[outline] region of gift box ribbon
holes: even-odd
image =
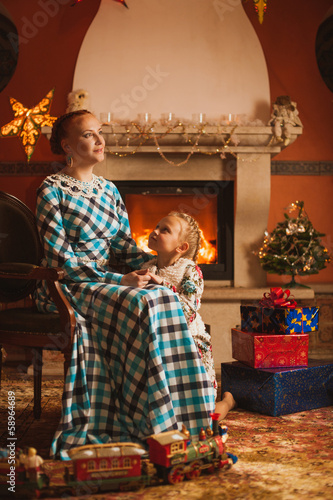
[[[263,307],[278,308],[284,308],[282,307],[294,309],[298,303],[294,299],[290,298],[290,289],[286,289],[284,292],[281,287],[274,287],[269,289],[271,293],[265,292],[263,298],[259,301],[259,305]]]

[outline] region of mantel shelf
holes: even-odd
[[[276,140],[271,127],[256,126],[220,125],[186,125],[178,126],[171,130],[168,126],[150,124],[146,125],[134,124],[123,125],[117,124],[103,125],[102,129],[106,144],[106,153],[115,153],[130,154],[134,152],[147,153],[157,153],[159,146],[164,153],[188,153],[193,150],[197,153],[224,153],[267,154],[276,155],[285,147],[284,143]],[[302,127],[293,127],[292,133],[289,144],[293,143],[302,132]],[[51,127],[43,127],[41,132],[49,138],[51,134]]]
[[[205,146],[199,145],[193,153],[216,153],[235,154],[239,153],[254,154],[268,154],[275,155],[281,152],[281,147],[277,146],[273,147],[247,146],[236,146],[226,147],[215,145],[217,146]],[[139,147],[127,147],[107,146],[105,152],[110,153],[131,154],[132,152],[143,153],[157,153],[158,151],[156,146],[146,144]],[[164,153],[188,153],[192,151],[192,147],[184,144],[176,145],[167,145],[161,144],[161,151]]]

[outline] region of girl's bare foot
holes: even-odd
[[[215,410],[215,412],[220,414],[220,420],[224,419],[229,411],[236,407],[237,405],[235,399],[234,401],[233,395],[229,392],[225,392],[223,395],[222,400],[216,403]]]

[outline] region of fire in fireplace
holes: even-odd
[[[233,182],[229,181],[114,181],[118,188],[123,198],[128,212],[132,235],[138,245],[147,251],[151,252],[147,245],[149,235],[159,221],[171,211],[186,212],[196,219],[203,234],[203,242],[198,261],[205,279],[216,280],[233,280],[233,244],[234,204],[233,197],[234,189]]]

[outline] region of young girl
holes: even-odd
[[[204,284],[201,270],[196,263],[201,244],[201,232],[197,223],[192,217],[184,213],[176,212],[171,212],[159,222],[154,230],[150,235],[148,244],[149,248],[157,253],[157,258],[142,266],[149,269],[154,283],[168,287],[175,292],[179,299],[190,331],[196,344],[204,366],[214,387],[216,398],[217,384],[212,353],[211,336],[206,330],[204,323],[198,311],[200,307]],[[225,392],[222,400],[216,404],[215,412],[220,413],[221,420],[236,404],[231,393]]]

